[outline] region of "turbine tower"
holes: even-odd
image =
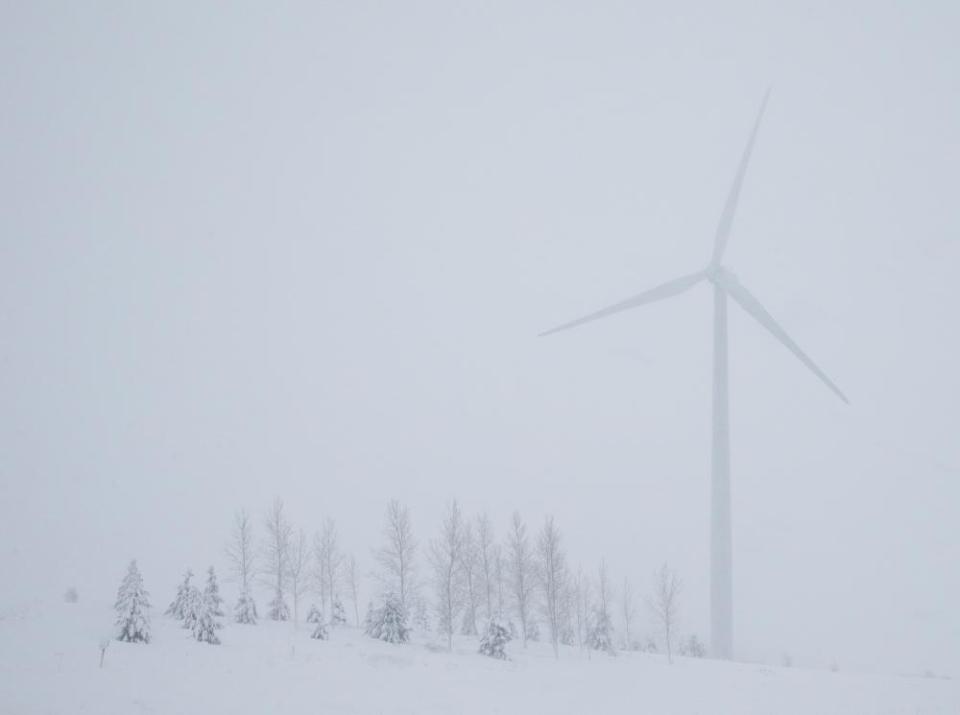
[[[739,165],[716,231],[712,257],[706,268],[680,277],[600,310],[542,333],[542,337],[624,311],[681,294],[702,281],[712,282],[714,305],[713,342],[712,466],[711,507],[711,652],[714,658],[731,659],[733,654],[732,557],[728,405],[727,334],[727,296],[731,298],[788,349],[834,393],[846,403],[847,397],[800,348],[759,302],[722,263],[744,177],[757,133],[769,96],[769,89],[764,97]]]

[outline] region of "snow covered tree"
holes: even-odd
[[[412,605],[407,607],[408,613],[412,610],[412,615],[409,617],[413,624],[414,628],[422,633],[429,633],[432,629],[430,614],[430,609],[426,600],[422,595],[418,594],[411,597]]]
[[[539,580],[543,588],[544,596],[544,613],[550,633],[550,637],[555,656],[559,658],[559,647],[562,623],[561,614],[561,601],[567,578],[565,557],[561,544],[561,537],[552,517],[548,516],[538,539],[538,564]]]
[[[198,641],[219,645],[220,641],[215,632],[223,627],[218,619],[223,616],[221,605],[222,600],[219,594],[219,590],[213,566],[208,569],[208,579],[200,599],[192,629],[193,635]]]
[[[512,594],[519,623],[520,632],[524,648],[530,637],[530,624],[533,607],[533,592],[535,583],[534,572],[534,561],[526,526],[518,512],[514,512],[508,537],[508,545],[507,566]]]
[[[266,536],[263,546],[263,558],[265,566],[264,576],[273,590],[273,597],[268,605],[268,617],[275,621],[289,621],[290,613],[285,598],[285,594],[289,579],[289,564],[292,529],[284,514],[284,503],[278,498],[274,502],[265,520]]]
[[[448,649],[452,651],[452,645],[455,619],[463,604],[464,597],[463,574],[461,563],[464,538],[464,525],[459,505],[454,499],[448,507],[440,535],[431,542],[431,563],[433,568],[439,631],[447,636]]]
[[[597,605],[594,610],[587,639],[587,646],[593,650],[606,652],[612,655],[616,654],[615,653],[613,642],[613,629],[609,614],[602,606]]]
[[[192,594],[193,588],[191,581],[193,575],[192,570],[187,569],[183,580],[178,587],[175,598],[168,607],[164,615],[171,616],[182,621],[186,618],[189,611],[192,607]]]
[[[396,594],[388,593],[382,606],[376,609],[370,608],[367,615],[365,631],[368,636],[391,643],[406,643],[409,639],[410,630],[407,625],[407,618],[405,610]]]
[[[668,657],[668,662],[672,663],[672,648],[673,634],[676,626],[679,596],[681,583],[676,573],[670,569],[665,562],[658,572],[653,595],[650,601],[650,606],[661,627],[665,647]]]
[[[252,520],[246,511],[240,510],[235,516],[233,533],[230,542],[224,551],[229,561],[233,579],[240,585],[240,595],[234,610],[234,618],[237,623],[254,625],[257,621],[257,609],[252,594],[252,582],[256,574],[256,559],[254,549]]]
[[[151,636],[150,632],[149,611],[150,607],[149,596],[143,585],[143,580],[135,560],[129,564],[127,572],[119,588],[115,608],[117,615],[116,625],[119,629],[117,640],[127,642],[138,642],[149,643]]]
[[[329,632],[326,624],[321,617],[319,620],[315,621],[315,627],[310,636],[312,639],[323,640],[328,640],[329,636]]]
[[[531,616],[527,625],[527,637],[530,642],[539,642],[541,636],[539,622]]]
[[[218,584],[213,565],[208,568],[208,579],[203,594],[203,600],[215,618],[221,618],[225,615],[222,609],[223,600],[220,595]]]
[[[319,608],[315,604],[311,604],[311,606],[306,617],[306,622],[309,623],[314,624],[323,622],[323,617],[322,613]]]
[[[691,634],[687,640],[682,642],[679,648],[680,655],[696,658],[703,658],[706,654],[706,648],[699,639],[696,634]]]
[[[341,626],[346,624],[346,619],[345,610],[342,602],[339,597],[335,597],[332,606],[330,622],[330,626]]]
[[[389,502],[385,516],[383,531],[384,545],[373,554],[381,568],[377,575],[385,592],[391,592],[397,595],[404,609],[408,610],[417,594],[415,561],[417,546],[417,542],[414,537],[408,508],[395,499]]]
[[[479,651],[482,654],[493,658],[505,660],[507,659],[505,648],[511,637],[509,630],[497,619],[490,619],[481,639]]]
[[[290,612],[289,607],[284,597],[283,592],[278,589],[275,594],[268,604],[268,616],[271,620],[278,621],[286,621],[290,620]]]
[[[242,590],[236,604],[234,612],[234,619],[236,623],[251,625],[256,625],[258,616],[255,602],[253,598],[247,591]]]
[[[183,611],[183,619],[181,625],[184,629],[192,630],[195,624],[202,607],[202,595],[199,589],[195,586],[191,585],[188,590],[186,595],[186,599]]]
[[[613,639],[614,633],[611,611],[612,594],[605,562],[601,561],[598,573],[598,581],[597,600],[593,610],[587,641],[588,647],[594,650],[606,652],[611,655],[616,655]]]

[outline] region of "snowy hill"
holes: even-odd
[[[110,642],[102,670],[98,666],[99,642],[112,634],[113,612],[105,605],[53,603],[3,613],[0,622],[0,713],[20,715],[87,712],[101,715],[138,713],[203,714],[398,713],[567,713],[776,714],[911,715],[954,714],[960,712],[960,684],[950,680],[793,669],[679,658],[671,667],[662,656],[629,653],[613,658],[566,648],[557,661],[548,646],[534,643],[525,651],[512,642],[510,662],[499,662],[476,654],[476,640],[460,638],[452,655],[423,640],[401,646],[371,640],[352,628],[332,629],[329,642],[310,640],[310,627],[262,622],[256,626],[225,625],[220,647],[197,643],[172,620],[154,615],[153,640],[149,645]]]

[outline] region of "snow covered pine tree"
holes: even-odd
[[[115,607],[117,614],[116,624],[120,629],[116,640],[127,642],[137,642],[150,643],[150,626],[148,613],[150,606],[148,599],[149,593],[144,589],[142,578],[134,559],[129,565],[128,570],[119,588]]]
[[[312,604],[310,608],[306,617],[306,622],[312,624],[323,623],[323,618],[322,613],[316,604]]]
[[[617,655],[613,645],[613,630],[611,621],[608,613],[601,607],[597,607],[594,612],[593,622],[587,637],[587,644],[591,649],[599,651],[604,651],[611,655]]]
[[[397,595],[390,593],[385,596],[385,603],[381,608],[368,610],[365,632],[370,637],[392,643],[404,643],[409,640],[410,630],[407,625],[406,614]]]
[[[332,626],[340,626],[345,625],[347,621],[343,604],[340,598],[336,597],[333,602],[332,609],[331,620],[330,622]]]
[[[222,627],[218,619],[223,616],[221,606],[222,602],[214,570],[212,566],[208,569],[208,580],[199,603],[199,607],[195,613],[195,619],[192,630],[197,641],[213,644],[221,644],[215,632]]]
[[[310,637],[314,639],[323,640],[327,640],[329,636],[329,632],[326,624],[320,615],[317,620],[314,621],[316,625]]]
[[[193,630],[202,607],[202,595],[198,587],[191,584],[187,589],[183,608],[182,627],[188,630]]]
[[[191,592],[193,588],[190,582],[193,575],[192,570],[187,569],[183,580],[178,587],[174,601],[168,607],[164,615],[171,616],[183,621],[187,614],[189,608]]]
[[[242,590],[235,607],[234,618],[237,623],[251,625],[256,625],[258,616],[255,602],[253,598],[247,590]]]
[[[489,621],[481,640],[479,651],[482,654],[493,658],[506,660],[507,656],[505,652],[505,647],[511,638],[510,632],[502,622],[494,618]]]

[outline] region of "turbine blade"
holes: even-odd
[[[721,283],[725,290],[742,308],[762,325],[785,346],[818,377],[833,392],[845,403],[849,404],[848,398],[802,350],[797,344],[775,320],[756,298],[738,281],[727,276],[722,276]]]
[[[715,236],[715,241],[712,261],[713,265],[719,265],[723,257],[731,229],[742,185],[763,114],[765,110],[771,89],[767,88],[751,133],[725,204]]]
[[[541,333],[540,336],[544,336],[581,325],[613,314],[680,294],[705,278],[705,273],[701,271],[696,273],[680,277],[627,299],[572,321],[563,324]]]

